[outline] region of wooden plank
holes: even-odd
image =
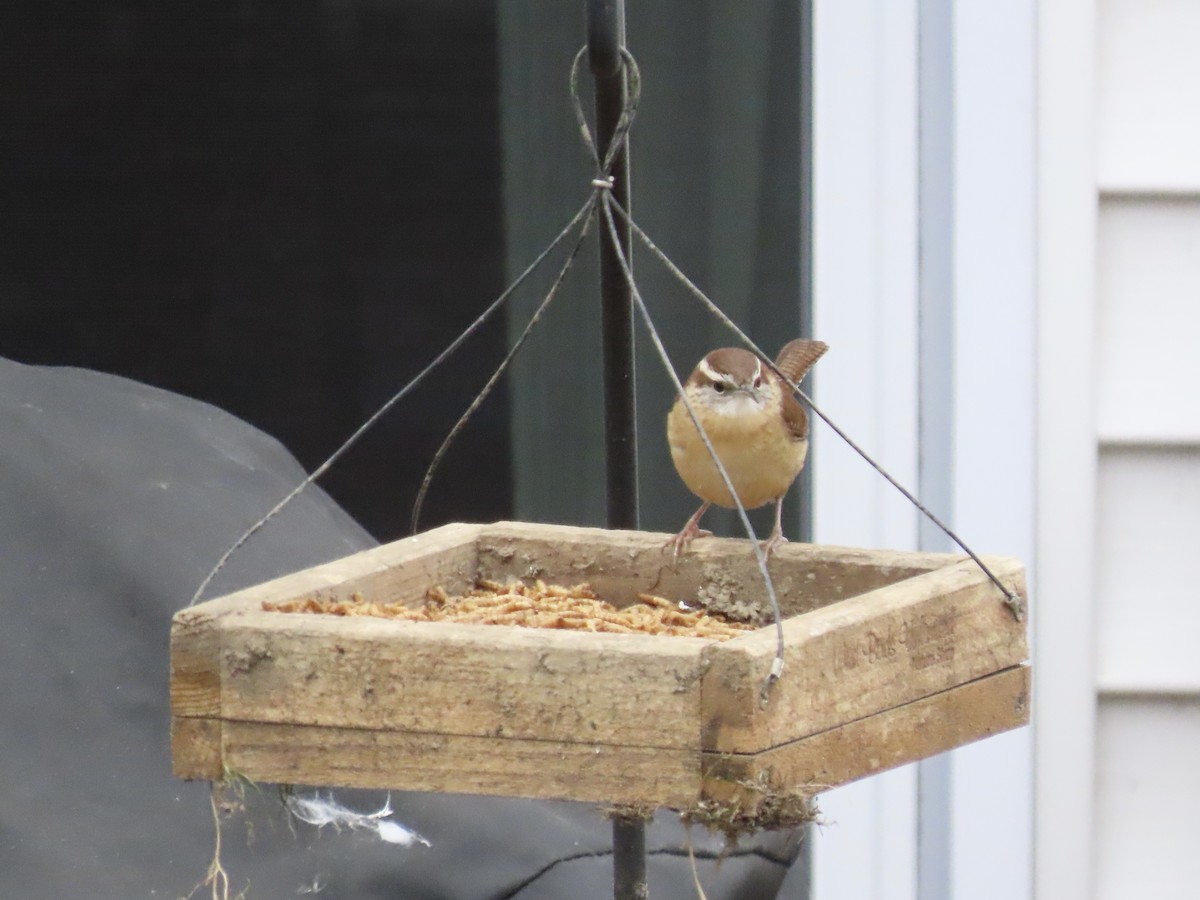
[[[1029,669],[1021,665],[912,703],[760,753],[747,755],[594,744],[220,721],[208,719],[177,719],[173,722],[175,774],[184,778],[219,779],[227,768],[254,781],[278,783],[465,793],[688,808],[702,795],[752,811],[763,798],[763,788],[815,793],[1029,723]]]
[[[480,577],[503,581],[530,578],[573,584],[586,581],[606,599],[620,606],[634,602],[639,592],[655,593],[673,599],[695,600],[707,608],[743,615],[769,613],[765,589],[751,548],[746,540],[707,538],[696,540],[676,563],[663,550],[671,535],[502,521],[483,529],[479,538]],[[952,564],[963,558],[952,554],[881,551],[791,543],[781,546],[771,559],[770,569],[784,615],[791,616]]]
[[[171,633],[171,704],[176,716],[218,716],[220,712],[220,646],[219,623],[228,615],[242,616],[247,609],[259,609],[264,600],[280,601],[303,596],[348,598],[357,592],[369,597],[420,599],[430,583],[442,583],[453,589],[468,585],[474,578],[476,563],[475,539],[481,526],[451,524],[409,539],[397,541],[239,591],[177,612],[173,619]]]
[[[700,785],[699,751],[599,744],[426,734],[191,719],[221,733],[221,763],[242,776],[259,782],[477,794],[570,800],[609,804],[648,803],[654,806],[682,807],[696,801]],[[176,756],[175,771],[178,777],[211,779],[213,770],[206,754]]]
[[[752,810],[764,795],[751,786],[769,785],[813,794],[1027,724],[1030,716],[1030,668],[1017,666],[918,700],[757,754],[704,753],[704,795],[725,802],[736,800]]]
[[[447,623],[422,623],[367,617],[341,617],[250,611],[221,620],[221,715],[224,719],[374,729],[664,747],[699,748],[701,651],[712,642],[697,638],[564,631]]]
[[[764,707],[758,695],[775,649],[774,629],[764,628],[722,644],[706,640],[263,612],[261,602],[308,596],[418,602],[431,585],[459,591],[480,576],[539,578],[624,591],[714,588],[743,603],[762,591],[745,541],[710,541],[671,567],[659,551],[668,536],[503,522],[495,526],[450,526],[239,592],[178,613],[172,627],[173,758],[178,775],[219,779],[227,766],[257,780],[688,806],[699,797],[702,751],[710,777],[786,778],[806,787],[814,782],[804,767],[822,761],[821,778],[845,781],[1019,724],[1018,715],[995,698],[1013,695],[1015,681],[988,678],[1026,659],[1025,626],[1012,620],[997,591],[975,565],[944,554],[909,554],[794,545],[782,548],[771,565],[785,605],[812,610],[785,620],[787,668]],[[1023,568],[1014,559],[987,560],[1001,578],[1024,594]],[[940,715],[952,719],[936,730],[926,726]]]
[[[1014,620],[1002,602],[1000,593],[974,563],[968,561],[934,571],[786,621],[784,627],[786,649],[784,677],[775,685],[765,707],[759,702],[760,690],[775,653],[775,635],[768,628],[704,649],[707,666],[702,686],[703,748],[709,751],[751,753],[836,727],[1021,663],[1028,658],[1024,624]],[[1017,560],[989,557],[988,564],[1002,581],[1025,596],[1024,568]]]
[[[222,729],[225,723],[219,719],[205,718],[188,718],[173,716],[171,723],[171,743],[173,770],[176,777],[216,781],[222,779],[224,774],[222,752]]]

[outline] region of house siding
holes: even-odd
[[[1193,569],[1200,546],[1200,121],[1194,113],[1200,106],[1200,3],[1193,0],[1106,0],[1098,5],[1096,97],[1098,201],[1096,347],[1097,496],[1096,551],[1096,673],[1098,704],[1095,750],[1095,801],[1093,879],[1096,898],[1192,898],[1200,881],[1200,818],[1194,813],[1200,787],[1196,758],[1200,742],[1200,598]]]

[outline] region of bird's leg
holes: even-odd
[[[677,559],[695,537],[705,536],[711,536],[711,532],[699,528],[699,522],[712,503],[705,501],[690,518],[682,530],[664,545],[663,552],[671,547],[673,560]]]
[[[789,540],[783,535],[781,518],[782,512],[782,496],[775,501],[776,512],[774,528],[769,538],[762,543],[761,547],[765,557],[769,559],[776,548]]]

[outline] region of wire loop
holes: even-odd
[[[589,49],[585,46],[575,55],[570,74],[570,90],[574,111],[583,141],[590,153],[598,174],[597,180],[610,178],[614,161],[626,139],[639,105],[641,96],[641,81],[640,70],[632,54],[623,47],[619,49],[628,75],[628,96],[604,156],[601,161],[589,124],[583,111],[578,88],[578,77],[582,62]]]

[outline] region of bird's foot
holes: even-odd
[[[689,519],[682,530],[663,546],[661,551],[665,553],[669,548],[672,552],[672,562],[674,563],[692,540],[700,536],[711,536],[712,532],[699,528],[699,523],[705,513],[710,506],[710,502],[706,501],[701,506]]]
[[[706,529],[701,529],[694,522],[690,522],[682,530],[667,542],[662,549],[664,553],[670,550],[673,562],[677,560],[692,541],[698,537],[711,537],[713,533]]]
[[[769,560],[774,551],[780,546],[788,542],[788,539],[783,535],[781,531],[774,531],[768,539],[762,542],[760,546],[766,560]]]

